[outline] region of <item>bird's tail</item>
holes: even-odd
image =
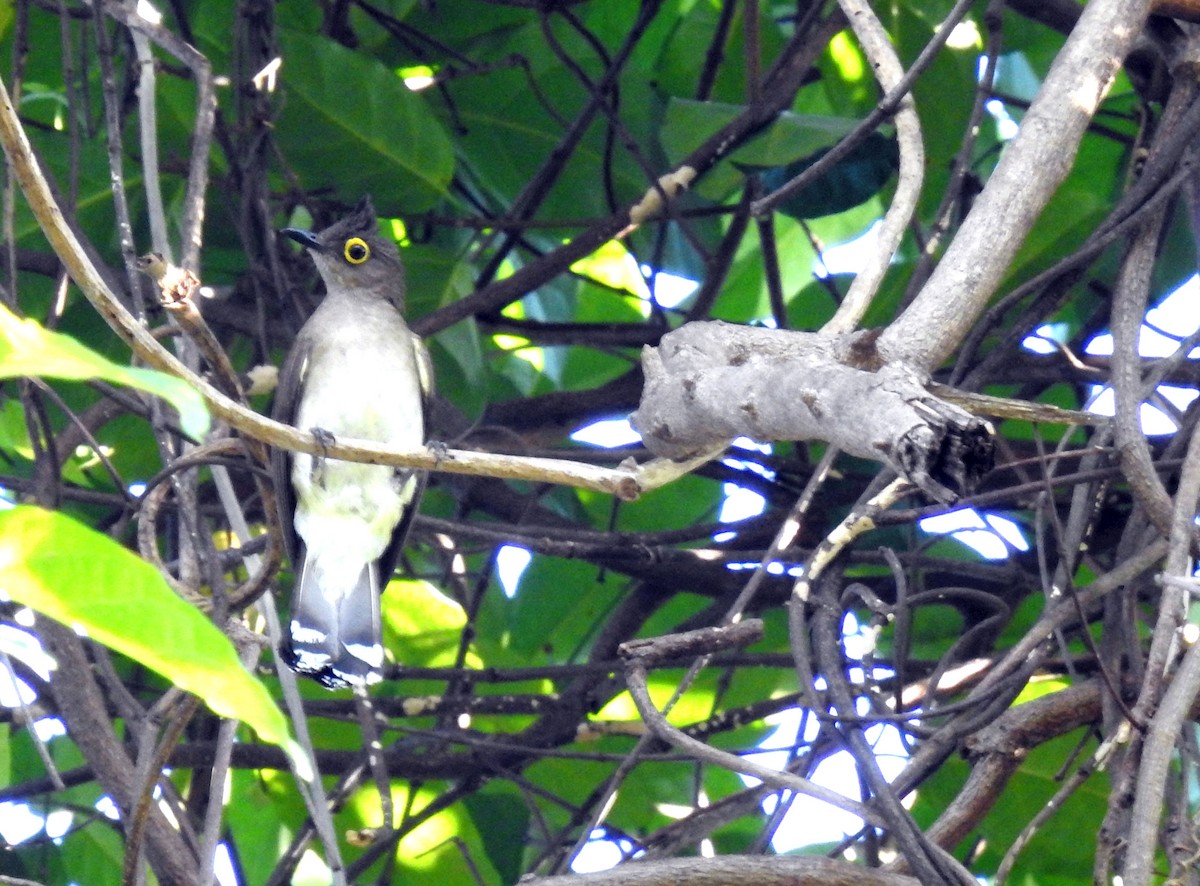
[[[293,670],[312,677],[331,689],[375,683],[382,679],[381,670],[383,659],[379,589],[375,562],[365,564],[348,591],[334,586],[306,552],[293,600],[291,620],[282,655]]]

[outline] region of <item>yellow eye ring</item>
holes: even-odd
[[[343,254],[346,261],[352,264],[357,265],[364,263],[370,256],[370,249],[367,243],[361,238],[357,237],[349,238],[345,243]]]

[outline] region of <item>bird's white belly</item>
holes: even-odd
[[[322,429],[339,438],[357,438],[417,449],[424,441],[422,398],[414,359],[408,349],[397,349],[391,360],[380,356],[389,352],[370,347],[370,340],[345,341],[314,355],[307,372],[295,424],[303,430]],[[321,561],[361,565],[380,557],[415,490],[415,480],[406,469],[350,462],[295,453],[291,475],[299,507],[295,515],[295,528],[320,569]],[[353,585],[357,571],[352,575],[327,577],[329,586]]]
[[[386,548],[395,527],[412,499],[416,483],[411,475],[401,484],[392,467],[355,464],[328,459],[324,465],[320,492],[314,495],[308,467],[298,456],[293,473],[299,505],[295,513],[294,527],[308,549],[312,567],[322,574],[318,584],[332,594],[350,593],[364,564],[377,560]]]

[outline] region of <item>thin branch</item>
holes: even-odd
[[[1159,830],[1158,826],[1174,745],[1200,691],[1200,644],[1193,644],[1185,654],[1176,673],[1164,675],[1165,661],[1159,664],[1152,661],[1147,667],[1145,685],[1136,710],[1143,715],[1157,706],[1143,745],[1130,820],[1129,842],[1125,854],[1124,882],[1130,886],[1147,886],[1152,874]],[[1193,430],[1175,498],[1168,557],[1163,574],[1181,579],[1192,575],[1190,558],[1197,501],[1200,497],[1200,429],[1200,424]],[[1162,609],[1180,613],[1187,602],[1178,591],[1168,585],[1164,590]],[[1154,705],[1158,687],[1163,680],[1170,681],[1160,704]],[[1173,625],[1160,621],[1156,629],[1165,629],[1174,636]]]
[[[644,721],[659,738],[699,760],[735,772],[757,778],[778,789],[793,791],[808,795],[855,815],[876,826],[886,826],[885,820],[873,809],[850,799],[834,791],[795,774],[768,767],[751,759],[737,756],[700,742],[670,724],[653,703],[648,691],[646,670],[638,661],[627,664],[625,673],[628,689]]]
[[[148,50],[147,39],[163,48],[189,68],[196,87],[196,110],[193,122],[188,175],[181,224],[182,253],[179,264],[188,270],[198,271],[205,213],[205,198],[208,182],[209,158],[217,104],[211,66],[206,57],[192,46],[169,30],[142,17],[131,7],[125,7],[117,0],[107,0],[104,10],[130,28],[144,76],[146,67],[153,68],[154,61]],[[147,175],[147,189],[150,196],[151,220],[154,225],[155,197],[158,192],[157,183]],[[153,140],[156,129],[151,127],[143,140],[143,148],[156,152]],[[163,250],[167,245],[164,222],[162,243],[155,237],[155,249],[170,259],[172,253]],[[157,211],[161,217],[161,202]],[[151,85],[151,104],[154,99]]]
[[[345,886],[345,874],[328,801],[320,778],[304,779],[297,768],[292,754],[286,754],[286,764],[295,779],[297,788],[308,810],[311,821],[325,851],[325,860],[331,871],[333,886]],[[296,675],[277,654],[273,659],[284,702],[297,742],[303,749],[312,772],[320,772],[298,688]],[[214,472],[214,479],[233,532],[243,546],[252,537],[227,472]],[[257,604],[273,648],[279,648],[283,635],[272,592],[268,590],[259,599]],[[261,568],[258,555],[251,555],[246,558],[247,569],[253,574]]]
[[[895,118],[900,157],[897,191],[879,229],[877,246],[869,254],[831,320],[821,330],[828,335],[852,331],[861,321],[880,286],[915,212],[924,180],[925,157],[920,124],[911,92],[904,92],[898,100]],[[865,0],[838,0],[846,16],[885,93],[896,94],[904,80],[904,71],[890,37]],[[951,14],[940,26],[939,32],[948,33],[969,8],[973,0],[959,0]]]

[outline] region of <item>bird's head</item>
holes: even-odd
[[[365,197],[350,214],[318,233],[296,228],[287,228],[280,232],[308,249],[329,291],[356,291],[388,299],[400,309],[404,307],[404,272],[398,249],[393,241],[379,234],[377,218],[369,197]]]

